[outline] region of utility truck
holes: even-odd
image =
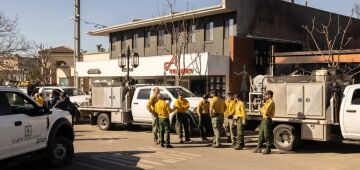
[[[273,100],[275,103],[275,116],[273,119],[273,127],[274,143],[275,147],[281,150],[292,150],[299,146],[300,140],[307,140],[326,141],[335,140],[339,141],[346,140],[360,140],[360,84],[352,85],[351,81],[347,81],[344,77],[330,75],[327,70],[316,70],[312,75],[306,76],[297,75],[293,76],[277,76],[273,77],[267,76],[258,76],[254,78],[251,86],[251,90],[249,94],[248,110],[248,126],[257,125],[262,118],[259,112],[262,103],[263,95],[266,90],[272,90],[274,93]]]
[[[177,98],[178,91],[184,94],[184,98],[188,100],[190,104],[190,108],[188,112],[188,118],[191,128],[195,126],[195,114],[194,113],[197,105],[201,98],[196,96],[190,91],[180,86],[153,86],[141,85],[126,87],[128,86],[116,85],[111,86],[92,86],[91,106],[84,106],[77,108],[84,114],[90,116],[92,125],[97,125],[102,130],[108,130],[117,124],[127,124],[131,126],[134,123],[139,123],[152,124],[152,117],[151,113],[147,111],[146,106],[149,99],[152,94],[155,87],[159,88],[161,93],[167,101],[171,107]],[[176,119],[175,114],[171,114],[170,118],[173,125]]]
[[[42,156],[50,165],[57,166],[62,166],[68,164],[72,159],[74,155],[74,146],[73,148],[74,134],[73,127],[71,123],[71,114],[67,111],[54,109],[51,111],[39,105],[27,95],[21,91],[15,88],[0,87],[0,159],[1,163],[5,162],[16,161],[32,156]]]

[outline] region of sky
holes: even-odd
[[[65,46],[73,48],[74,44],[74,24],[71,18],[74,14],[74,0],[0,0],[0,12],[10,18],[18,18],[18,30],[19,34],[23,35],[27,41],[32,42],[40,43],[44,44],[46,48],[61,46]],[[167,0],[81,0],[81,19],[88,22],[81,22],[81,49],[91,52],[96,52],[96,44],[101,44],[107,49],[109,45],[108,37],[89,36],[85,33],[96,29],[94,23],[106,26],[111,26],[129,22],[131,19],[138,18],[144,19],[159,16],[159,12],[164,11],[164,6]],[[355,3],[360,3],[360,0],[308,0],[308,6],[337,13],[346,15],[350,15]],[[220,4],[221,0],[176,0],[175,7],[177,11],[183,11],[187,9],[193,9],[211,6]],[[295,3],[304,4],[304,0],[295,0]]]

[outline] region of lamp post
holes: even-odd
[[[127,76],[126,79],[130,86],[130,77],[129,75],[130,71],[133,71],[133,68],[137,68],[139,64],[139,54],[137,52],[133,52],[131,56],[131,51],[129,46],[128,46],[125,55],[123,52],[119,57],[118,64],[119,66],[122,70],[122,72],[127,72]],[[130,68],[130,56],[131,58],[131,64],[132,68]]]

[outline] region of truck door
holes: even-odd
[[[133,118],[135,122],[147,122],[152,121],[151,114],[147,109],[146,107],[147,103],[149,100],[151,92],[151,88],[142,88],[144,89],[139,89],[137,93],[135,93],[134,98],[132,101],[132,112]]]
[[[345,91],[345,97],[343,98],[340,117],[341,126],[342,132],[344,137],[348,139],[360,139],[360,91],[360,87],[351,87],[349,90]]]
[[[5,92],[4,95],[6,98],[8,107],[11,108],[13,133],[12,139],[13,145],[13,156],[18,155],[40,149],[46,147],[47,135],[47,123],[46,114],[43,108],[39,106],[32,100],[20,93],[16,92]]]
[[[13,129],[12,122],[13,122],[10,108],[5,106],[5,104],[3,103],[7,102],[6,97],[5,99],[4,95],[0,94],[0,135],[1,133],[0,142],[0,160],[11,157],[12,156],[12,152],[13,142],[12,144]]]

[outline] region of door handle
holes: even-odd
[[[17,126],[21,126],[22,124],[22,122],[21,121],[18,121],[14,122],[14,125]]]
[[[356,110],[346,110],[346,112],[352,113],[356,113]]]
[[[136,105],[139,103],[137,102],[132,103]]]

